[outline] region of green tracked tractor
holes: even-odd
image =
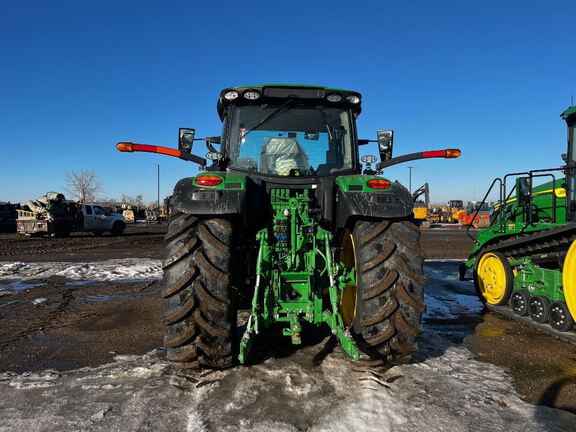
[[[191,367],[224,367],[247,362],[252,346],[266,329],[276,328],[298,346],[307,327],[327,325],[352,360],[364,355],[392,362],[406,362],[415,350],[424,306],[422,260],[419,244],[420,233],[412,220],[413,199],[402,185],[379,176],[383,168],[400,162],[429,157],[459,157],[460,150],[444,150],[415,153],[392,158],[393,131],[378,131],[376,140],[358,140],[355,121],[361,110],[361,94],[353,91],[312,86],[264,85],[227,88],[221,92],[217,107],[224,131],[220,137],[196,138],[194,129],[180,128],[178,150],[123,141],[116,146],[122,151],[149,151],[174,156],[200,164],[200,174],[178,181],[172,197],[173,210],[167,234],[164,267],[164,307],[165,343],[169,359]],[[249,308],[249,316],[243,336],[237,337],[237,310]],[[377,142],[380,161],[374,156],[359,157],[359,145]],[[205,141],[206,157],[191,154],[194,142]]]
[[[567,331],[573,328],[576,317],[576,216],[576,107],[571,107],[562,113],[561,117],[568,123],[568,153],[561,156],[566,164],[562,167],[507,174],[502,178],[495,178],[484,198],[484,202],[494,187],[498,187],[500,196],[491,216],[491,226],[479,233],[471,254],[460,270],[461,279],[465,277],[467,269],[472,269],[476,292],[480,299],[488,305],[497,306],[509,305],[517,316],[528,316],[537,323],[548,323],[556,331]],[[543,181],[538,187],[534,184]]]

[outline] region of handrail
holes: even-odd
[[[564,166],[556,168],[532,170],[528,172],[518,172],[506,174],[502,180],[498,177],[494,179],[474,215],[472,218],[472,222],[475,220],[482,207],[485,203],[488,196],[497,182],[500,182],[499,207],[498,213],[499,227],[499,232],[504,233],[505,214],[504,209],[506,204],[516,189],[516,185],[513,186],[508,195],[506,193],[507,180],[511,177],[517,177],[522,175],[526,176],[530,179],[529,186],[530,201],[528,206],[527,223],[532,224],[532,208],[533,190],[532,179],[538,177],[552,177],[552,211],[553,223],[556,223],[557,196],[556,198],[556,177],[549,171],[563,171],[567,168]],[[468,236],[477,243],[477,242],[468,232],[473,223],[471,223],[466,230]],[[536,173],[544,173],[542,174],[535,174]]]
[[[500,183],[500,190],[502,187],[502,180],[498,177],[493,180],[493,181],[484,197],[482,201],[471,220],[472,221],[470,225],[469,224],[466,230],[466,233],[470,239],[471,238],[477,244],[477,240],[472,237],[468,232],[470,228],[473,224],[473,222],[476,218],[479,212],[486,200],[492,189],[498,180]]]
[[[541,174],[537,175],[531,176],[531,178],[540,177],[551,177],[552,179],[552,223],[556,223],[556,177],[552,174]],[[532,222],[532,202],[533,194],[532,181],[530,181],[530,202],[529,219],[528,223],[531,224]]]

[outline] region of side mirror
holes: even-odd
[[[178,148],[180,152],[187,154],[191,154],[194,139],[195,135],[195,129],[187,128],[180,128],[179,131]]]
[[[378,130],[377,133],[378,148],[380,156],[381,162],[392,158],[393,148],[393,130]]]

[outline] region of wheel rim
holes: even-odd
[[[478,265],[477,273],[478,275],[478,283],[480,291],[487,303],[495,305],[501,301],[505,295],[507,282],[504,264],[498,256],[492,253],[486,253],[481,259]]]
[[[524,313],[526,309],[526,302],[524,297],[519,293],[513,293],[511,300],[512,309],[516,312],[520,314],[520,313]]]
[[[571,245],[566,256],[564,263],[562,274],[563,291],[568,310],[574,320],[576,320],[576,240]]]
[[[541,318],[544,312],[544,309],[542,303],[537,299],[535,299],[530,302],[530,310],[532,314],[535,318]]]
[[[357,284],[345,286],[341,291],[339,301],[339,308],[346,327],[348,328],[352,327],[356,316],[357,296]],[[357,270],[356,256],[354,242],[351,232],[347,229],[343,235],[341,243],[341,249],[340,260],[347,269],[353,269]]]
[[[551,324],[556,327],[562,327],[565,325],[566,321],[565,311],[558,305],[553,305],[550,309],[549,316],[549,320]]]

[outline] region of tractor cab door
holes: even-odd
[[[566,171],[567,195],[567,209],[570,215],[571,221],[576,221],[576,113],[573,113],[565,117],[568,128],[567,156],[566,160],[568,168]]]

